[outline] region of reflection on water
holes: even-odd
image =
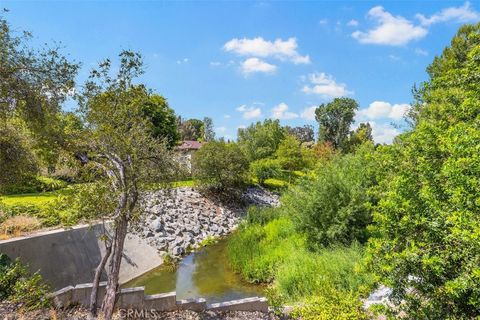
[[[230,300],[262,295],[262,287],[250,284],[242,281],[241,277],[233,272],[229,266],[226,255],[226,248],[227,240],[225,239],[215,244],[202,249],[185,257],[180,263],[177,269],[173,271],[161,266],[125,284],[124,287],[144,286],[146,294],[152,294],[172,291],[176,291],[177,295],[177,299],[183,299],[199,297],[203,297],[210,303]]]

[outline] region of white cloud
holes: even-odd
[[[415,49],[415,54],[421,56],[426,56],[428,55],[428,51],[418,48]]]
[[[282,60],[288,60],[296,64],[306,64],[310,63],[310,59],[308,55],[304,56],[300,55],[297,51],[298,46],[296,38],[290,38],[287,40],[277,39],[272,42],[265,40],[261,37],[250,39],[245,38],[241,39],[235,38],[227,42],[223,47],[224,50],[228,52],[233,52],[242,56],[250,56],[266,58],[267,57],[273,57]]]
[[[210,61],[210,66],[215,67],[221,66],[221,62],[216,61],[212,61],[211,63]]]
[[[226,119],[230,119],[231,117],[231,115],[227,114],[225,114],[224,117]]]
[[[184,58],[180,60],[177,60],[177,64],[181,64],[188,63],[189,61],[189,59],[188,58]]]
[[[302,112],[300,116],[304,119],[310,121],[315,120],[315,111],[317,107],[315,106],[310,106],[312,107],[305,108]]]
[[[319,24],[322,25],[326,25],[328,23],[328,19],[321,19],[320,21],[319,19]]]
[[[361,31],[356,31],[352,33],[352,37],[356,39],[361,43],[398,46],[407,44],[408,42],[422,38],[428,33],[428,30],[422,26],[415,26],[412,22],[401,16],[395,16],[384,10],[384,8],[380,6],[376,6],[369,10],[368,15],[371,19],[376,20],[378,25],[374,28],[365,32]]]
[[[286,120],[298,118],[299,116],[298,114],[293,112],[289,112],[288,109],[289,108],[287,104],[282,102],[276,106],[272,109],[272,118],[277,119],[284,119]]]
[[[463,23],[468,22],[472,22],[480,20],[480,13],[477,12],[471,7],[469,2],[465,2],[464,6],[458,7],[452,7],[446,8],[439,12],[429,17],[428,18],[421,14],[417,14],[416,16],[419,20],[423,26],[429,26],[436,23],[451,21],[454,21]]]
[[[257,58],[250,58],[246,60],[241,64],[241,69],[244,74],[247,75],[249,74],[258,72],[263,73],[275,73],[277,69],[277,67],[264,61]]]
[[[236,108],[236,110],[243,113],[243,118],[247,119],[258,118],[262,116],[262,113],[260,108],[258,107],[249,106],[245,105],[241,105],[240,107]]]
[[[352,94],[352,92],[348,91],[345,84],[337,83],[333,78],[333,77],[325,73],[314,73],[310,74],[308,78],[312,86],[305,85],[302,90],[304,93],[311,94],[317,94],[327,98],[330,98],[346,96]]]
[[[222,126],[221,127],[217,127],[215,128],[215,132],[220,133],[218,134],[222,134],[226,132],[227,130],[227,128]]]
[[[358,110],[356,115],[357,121],[363,118],[372,119],[384,119],[401,120],[404,116],[409,110],[411,106],[408,104],[391,104],[387,102],[381,101],[375,101],[370,104],[368,108]]]
[[[359,22],[357,20],[354,19],[350,20],[347,24],[347,26],[354,27],[358,26],[359,24]]]

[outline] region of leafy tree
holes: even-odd
[[[221,191],[236,189],[243,186],[246,180],[248,171],[248,162],[240,147],[235,143],[227,143],[223,141],[211,141],[202,146],[194,155],[192,160],[192,164],[194,176],[199,182],[201,186],[210,189]]]
[[[14,184],[22,183],[27,181],[38,172],[38,165],[25,137],[15,126],[9,124],[4,127],[0,127],[0,193],[5,191],[8,186]]]
[[[346,150],[349,152],[353,152],[357,147],[367,142],[373,142],[372,129],[371,125],[367,122],[368,123],[360,123],[360,124],[357,129],[353,132],[351,134],[348,141]]]
[[[288,133],[291,135],[295,136],[301,143],[308,142],[313,142],[314,140],[314,129],[312,125],[305,125],[303,126],[291,127],[287,126],[285,127]]]
[[[304,181],[287,193],[283,199],[282,204],[285,212],[291,215],[298,229],[306,234],[309,246],[315,248],[326,246],[338,243],[349,244],[355,241],[364,242],[368,239],[367,227],[372,221],[371,207],[377,200],[368,193],[368,189],[376,184],[376,167],[373,155],[373,144],[367,143],[358,149],[355,154],[348,154],[343,156],[337,155],[330,161],[326,161],[316,170],[313,178]]]
[[[353,122],[355,112],[359,107],[357,102],[350,98],[335,98],[332,102],[325,104],[321,104],[315,111],[315,115],[316,119],[319,124],[319,142],[329,142],[334,148],[342,151],[347,147],[348,139],[350,132],[350,127]]]
[[[278,177],[282,174],[282,168],[279,161],[277,159],[266,158],[253,161],[250,165],[250,171],[257,179],[260,184],[264,184],[265,180]]]
[[[214,130],[213,121],[211,118],[207,117],[206,116],[203,120],[204,130],[204,135],[203,140],[207,142],[215,140],[215,134]]]
[[[279,120],[266,119],[263,123],[259,122],[255,123],[244,129],[242,128],[238,130],[238,143],[245,154],[249,162],[256,160],[273,156],[281,142],[284,138],[286,134],[285,129],[281,127]]]
[[[115,205],[115,209],[106,218],[113,220],[113,230],[111,238],[106,234],[101,237],[105,242],[107,254],[103,257],[96,271],[91,300],[91,312],[96,313],[96,296],[101,273],[109,258],[106,294],[102,306],[104,319],[111,319],[119,287],[119,274],[124,244],[128,226],[138,213],[138,202],[143,185],[147,183],[164,181],[173,175],[177,166],[165,143],[152,137],[152,124],[144,115],[144,105],[152,100],[144,86],[132,84],[133,79],[143,73],[141,55],[130,51],[124,51],[120,53],[120,66],[117,75],[112,75],[110,60],[106,60],[100,64],[98,69],[93,70],[90,77],[84,86],[84,90],[79,98],[80,110],[86,126],[85,142],[83,146],[87,151],[88,160],[92,167],[102,174],[97,182],[110,187],[110,196],[106,198],[114,202],[104,206]]]
[[[188,140],[201,141],[204,137],[205,136],[204,131],[204,124],[201,120],[195,119],[191,119],[184,121],[180,118],[180,124],[179,126],[181,139],[184,140]]]
[[[167,101],[163,96],[156,94],[152,94],[142,107],[143,114],[152,122],[152,134],[154,138],[163,139],[166,141],[168,147],[171,148],[176,145],[180,137],[180,135],[178,131],[176,117],[173,109],[170,108]]]
[[[480,24],[462,26],[447,49],[427,68],[430,78],[417,92],[422,101],[414,112],[414,129],[400,137],[392,147],[382,154],[386,171],[379,190],[382,198],[375,212],[373,230],[374,237],[370,243],[370,261],[383,282],[393,288],[393,301],[399,305],[393,311],[404,311],[409,319],[427,318],[436,319],[472,319],[480,314],[480,292],[479,277],[480,245],[479,185],[480,169],[480,83],[477,78],[480,73]]]
[[[15,163],[1,165],[10,166],[10,171],[0,171],[0,180],[6,180],[7,176],[11,178],[17,177],[24,179],[26,170],[18,176],[18,172],[28,167],[32,169],[31,165],[23,166],[22,164],[31,163],[34,154],[40,155],[47,163],[51,163],[58,152],[57,126],[57,119],[60,112],[62,103],[66,100],[74,86],[74,78],[80,65],[71,62],[61,54],[58,46],[33,49],[28,45],[32,35],[27,32],[18,34],[13,31],[7,21],[0,17],[0,127],[5,133],[2,140],[10,145],[8,157],[6,153],[6,149],[0,150],[4,158],[15,159],[19,163],[19,167],[14,169]],[[12,140],[12,135],[21,132],[21,136]],[[26,150],[25,138],[29,140],[28,146],[31,150]],[[35,148],[36,154],[30,151]],[[16,155],[11,153],[19,151]],[[13,125],[18,129],[12,129]],[[28,159],[22,158],[28,156]]]
[[[305,162],[303,156],[302,148],[300,142],[297,138],[291,135],[287,135],[281,142],[277,150],[276,149],[275,155],[283,169],[288,170],[302,170],[305,166]]]

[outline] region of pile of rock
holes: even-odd
[[[161,190],[145,194],[142,201],[142,215],[139,222],[133,225],[132,231],[146,239],[149,244],[157,248],[161,255],[168,254],[175,257],[181,256],[190,248],[195,249],[206,239],[210,237],[218,237],[226,235],[235,229],[241,217],[245,212],[248,205],[273,206],[279,206],[279,201],[277,196],[262,188],[250,188],[245,191],[242,202],[224,205],[219,201],[205,197],[193,188],[182,187],[180,188]]]

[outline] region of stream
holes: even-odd
[[[263,287],[245,282],[240,276],[234,272],[229,265],[226,251],[228,239],[222,239],[215,244],[207,246],[184,257],[175,270],[165,266],[161,266],[134,279],[123,285],[123,287],[130,287],[145,286],[145,294],[152,294],[176,291],[178,301],[179,300],[199,297],[207,299],[207,303],[212,303],[263,295]]]

